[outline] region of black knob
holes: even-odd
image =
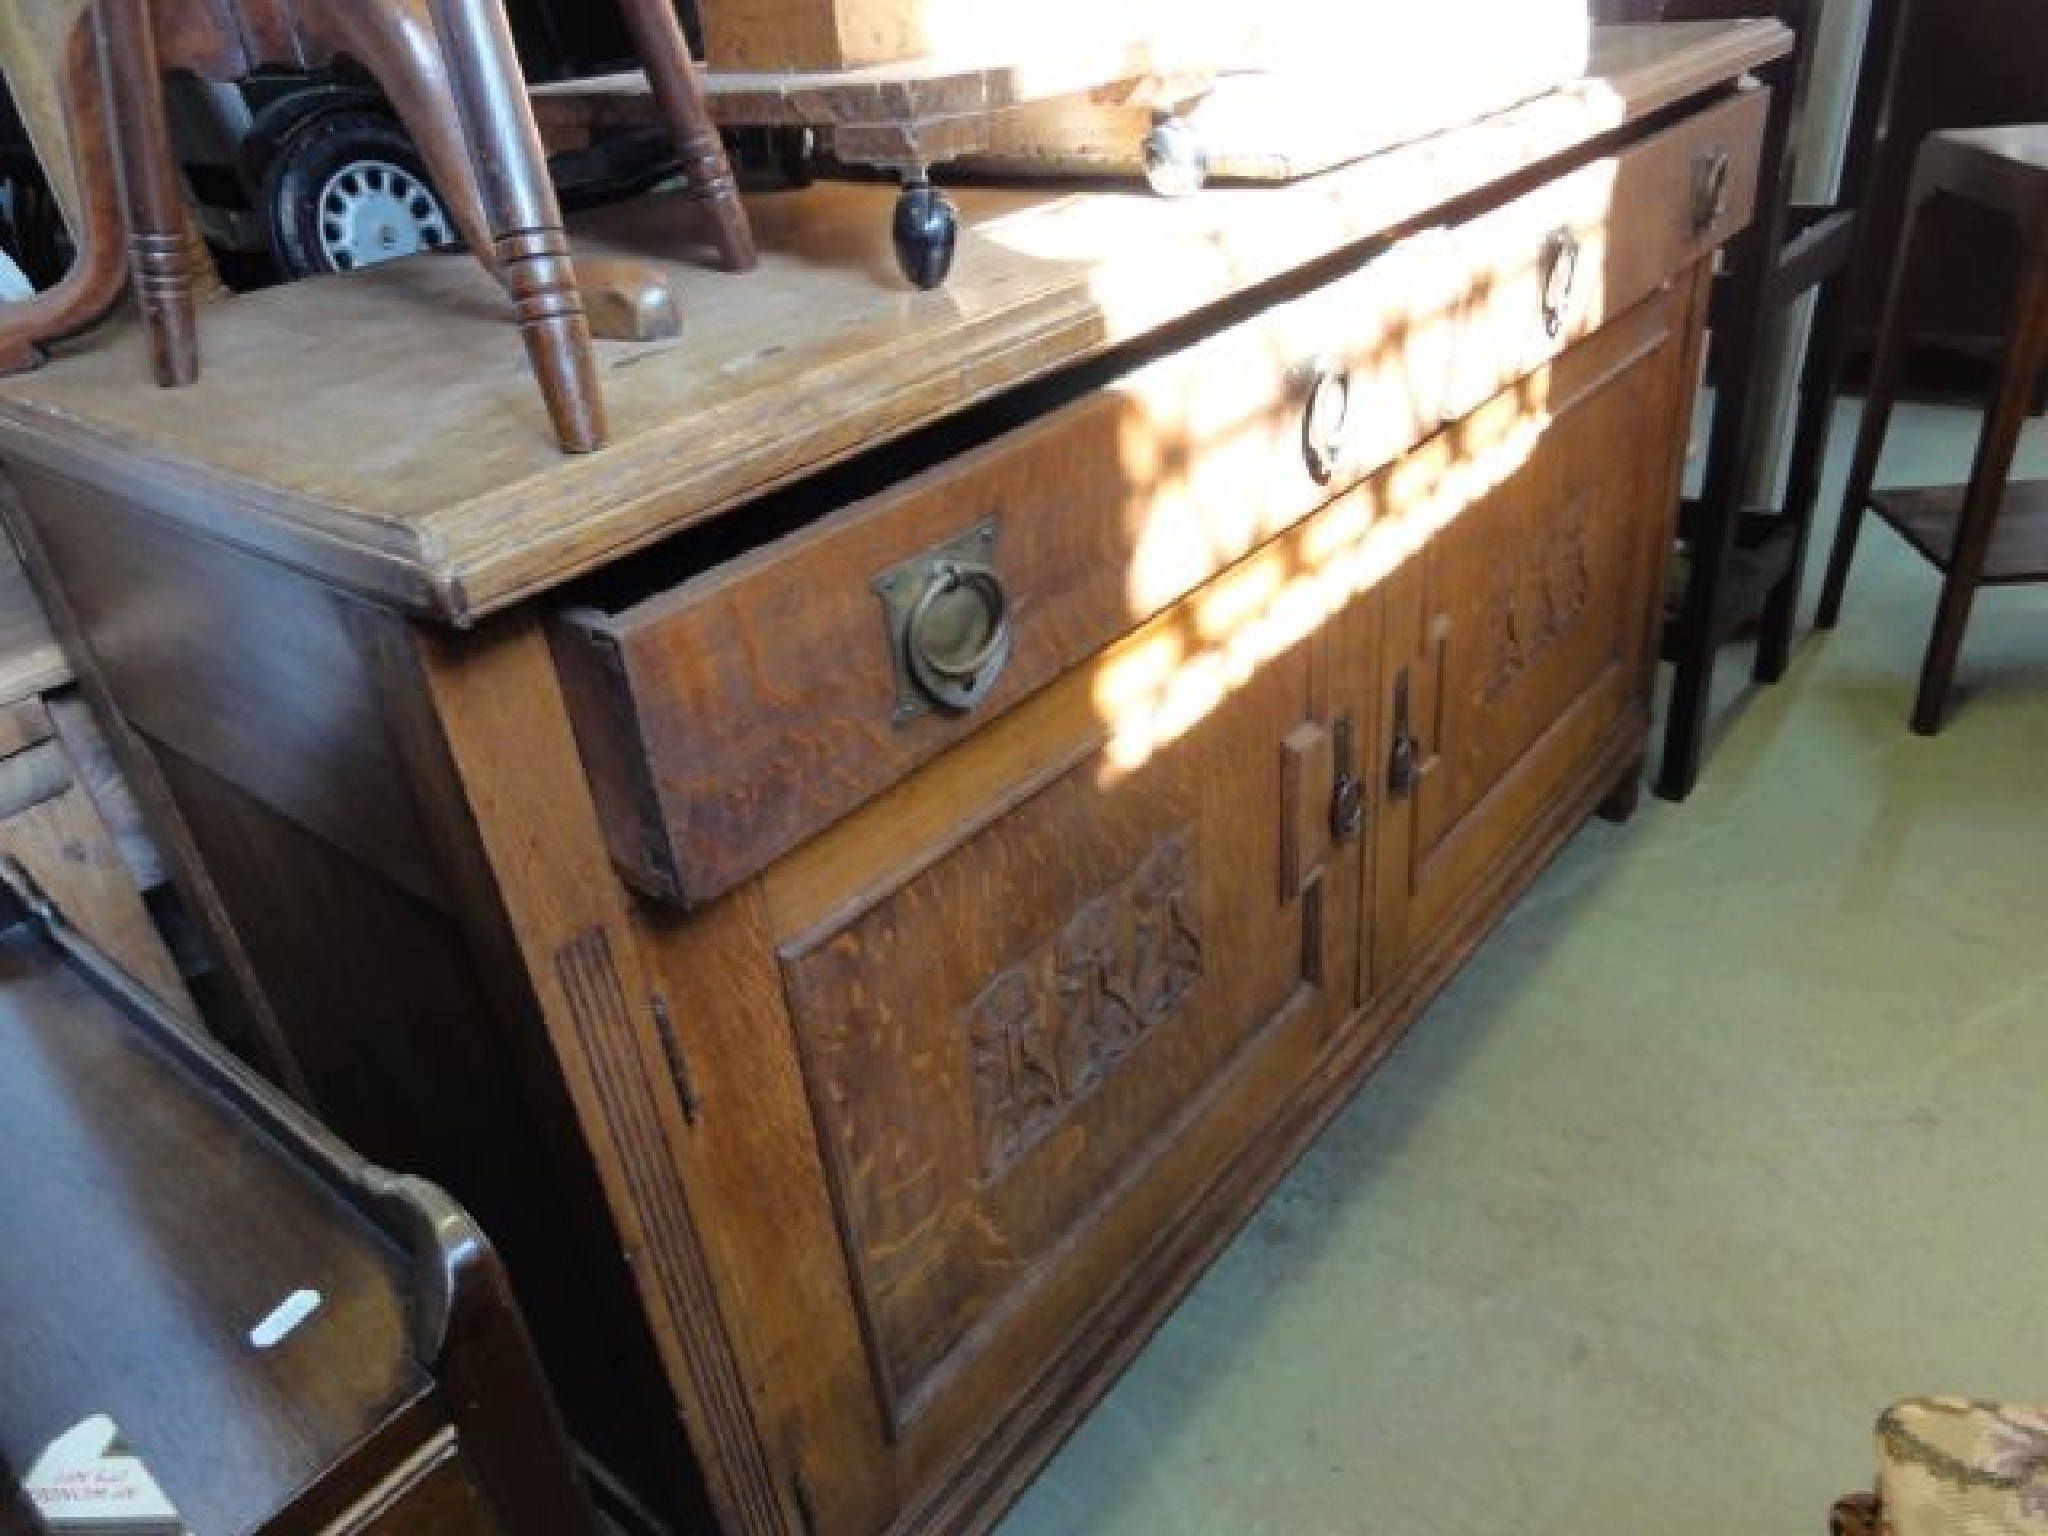
[[[928,290],[941,286],[950,272],[956,251],[958,230],[957,212],[951,202],[927,182],[912,182],[904,186],[893,214],[892,231],[897,261],[904,275],[918,288]]]

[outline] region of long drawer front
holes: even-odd
[[[616,865],[642,891],[683,906],[703,903],[758,872],[1354,485],[1647,296],[1748,218],[1765,93],[1744,93],[1465,223],[1415,234],[1304,297],[1277,305],[756,553],[617,609],[578,607],[559,616],[556,651]]]

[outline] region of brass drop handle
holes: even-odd
[[[917,685],[936,704],[955,713],[970,710],[988,695],[1009,657],[1013,641],[1012,606],[1003,580],[994,568],[972,561],[944,559],[933,562],[912,608],[904,633],[906,660]]]
[[[1563,333],[1575,293],[1582,247],[1575,231],[1567,226],[1552,232],[1545,241],[1542,263],[1542,317],[1546,335],[1554,340]]]
[[[1310,474],[1319,485],[1329,483],[1335,476],[1342,462],[1349,413],[1351,384],[1349,374],[1341,365],[1326,362],[1316,365],[1303,418],[1303,451]]]
[[[1696,153],[1692,167],[1692,232],[1695,237],[1703,236],[1726,216],[1730,202],[1731,155],[1724,146],[1712,146]]]
[[[1367,807],[1365,786],[1358,774],[1355,758],[1354,730],[1350,716],[1337,720],[1333,734],[1333,760],[1334,780],[1330,811],[1330,832],[1334,841],[1343,844],[1355,841],[1364,829]]]
[[[1387,794],[1392,801],[1405,801],[1415,796],[1433,766],[1424,756],[1424,746],[1411,723],[1410,680],[1408,669],[1404,668],[1395,676],[1393,738],[1390,746],[1387,773]]]

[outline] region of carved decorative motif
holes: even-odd
[[[985,1177],[999,1176],[1048,1135],[1129,1056],[1145,1035],[1178,1012],[1201,979],[1203,958],[1198,919],[1199,891],[1192,833],[1185,828],[1158,847],[1119,885],[1082,906],[1053,939],[1027,960],[995,977],[968,1008],[966,1024],[972,1047],[975,1108]]]
[[[1527,543],[1504,555],[1494,569],[1492,601],[1488,608],[1489,646],[1485,698],[1491,704],[1541,661],[1575,628],[1586,612],[1591,594],[1590,546],[1593,505],[1582,495],[1564,506]]]

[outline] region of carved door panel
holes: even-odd
[[[1677,305],[1668,294],[1644,304],[1447,435],[1447,457],[1469,468],[1496,459],[1477,493],[1439,514],[1446,521],[1387,594],[1388,798],[1399,812],[1379,890],[1386,916],[1377,947],[1382,964],[1438,933],[1489,871],[1512,879],[1514,850],[1540,826],[1575,814],[1641,750],[1653,656],[1649,642],[1668,526],[1670,414],[1679,408]]]
[[[1363,864],[1359,844],[1331,834],[1334,725],[1326,642],[1312,637],[1210,692],[1193,673],[1158,675],[1152,706],[1109,704],[1189,620],[1176,614],[992,724],[878,803],[769,873],[781,967],[883,1432],[912,1466],[944,1460],[1071,1345],[1127,1286],[1169,1284],[1174,1217],[1286,1101],[1349,1008]]]

